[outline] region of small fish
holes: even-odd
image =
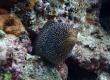
[[[48,21],[43,27],[41,31],[39,33],[35,41],[33,48],[33,53],[40,56],[44,59],[46,60],[55,66],[57,66],[62,62],[68,57],[70,56],[70,53],[75,44],[77,40],[77,31],[71,26],[67,24],[55,22],[53,21]]]

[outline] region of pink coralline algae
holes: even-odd
[[[58,72],[58,70],[52,66],[46,63],[38,56],[34,57],[36,56],[31,56],[28,52],[27,54],[28,49],[27,51],[28,47],[32,48],[31,47],[30,44],[30,42],[25,45],[25,41],[27,42],[28,42],[26,37],[26,39],[25,39],[20,37],[20,39],[6,38],[6,41],[4,38],[4,42],[5,41],[7,46],[8,46],[7,48],[4,46],[6,53],[4,57],[4,63],[3,64],[3,60],[0,64],[0,78],[1,80],[7,78],[8,75],[12,75],[10,76],[11,80],[18,80],[19,78],[24,79],[26,79],[28,76],[30,80],[32,80],[33,76],[36,79],[41,80],[42,78],[44,79],[61,80],[60,72]],[[22,41],[21,43],[22,39],[24,40],[23,43]],[[30,78],[30,75],[34,75],[32,76]],[[59,69],[60,70],[63,68]],[[8,71],[9,73],[6,72]],[[21,76],[24,75],[26,76]],[[51,74],[51,79],[50,77]],[[1,41],[0,43],[1,45]],[[29,46],[27,46],[28,44]],[[30,52],[31,50],[30,48]],[[3,57],[1,58],[2,59]],[[1,59],[0,61],[1,62]]]
[[[98,80],[109,79],[110,63],[110,35],[108,34],[110,31],[109,25],[110,19],[109,10],[110,8],[109,3],[110,5],[109,0],[7,0],[0,0],[0,8],[4,8],[0,10],[0,80],[19,80],[17,79],[24,80],[66,80],[64,79],[71,80],[94,80]],[[75,39],[74,44],[66,45],[65,41],[70,41],[68,42],[72,43],[71,39],[73,39],[72,37],[76,34],[72,34],[74,31],[71,29],[68,30],[66,29],[63,32],[62,28],[66,27],[67,28],[68,25],[75,29],[76,32],[78,32],[77,35],[77,40],[76,42],[76,37],[74,37]],[[69,50],[68,53],[63,60],[59,60],[64,57],[64,55],[60,55],[58,54],[60,53],[64,54],[66,51],[64,50]],[[52,22],[54,23],[47,25],[43,25],[50,20],[54,21]],[[36,50],[34,54],[38,54],[41,56],[35,55],[33,55],[32,50],[34,49]],[[55,54],[56,54],[60,56],[54,56],[50,55],[50,53]],[[56,67],[51,63],[55,64],[58,63],[58,67]],[[60,42],[62,42],[63,44],[63,40],[64,44],[60,46]],[[62,62],[58,62],[52,59],[55,59]],[[65,32],[69,36],[64,36]],[[33,46],[34,42],[36,42],[35,46]],[[64,60],[66,59],[66,65],[64,61]],[[58,35],[57,36],[54,34],[58,33]],[[57,28],[57,30],[55,26],[59,27]],[[59,26],[62,24],[62,27]],[[71,49],[68,47],[71,46]],[[44,54],[46,51],[46,55]],[[66,37],[71,36],[68,38]],[[60,34],[61,32],[62,36]],[[54,45],[55,47],[52,46]],[[43,54],[45,55],[40,55]]]
[[[61,76],[62,80],[63,80],[67,79],[68,75],[68,67],[67,66],[64,62],[60,64],[57,68],[57,69]]]

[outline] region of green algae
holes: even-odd
[[[5,36],[5,32],[2,30],[0,30],[0,38],[6,37]]]
[[[4,77],[5,75],[4,80],[10,80],[12,77],[12,75],[10,71],[7,71],[4,75]]]

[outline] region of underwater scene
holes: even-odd
[[[0,80],[110,80],[110,0],[0,0]]]

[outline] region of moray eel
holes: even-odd
[[[39,33],[35,41],[33,48],[33,53],[40,56],[44,59],[46,60],[55,66],[57,66],[62,62],[68,57],[70,56],[70,53],[75,44],[77,40],[77,31],[71,26],[67,24],[56,22],[52,21],[48,21],[43,27],[41,31]]]

